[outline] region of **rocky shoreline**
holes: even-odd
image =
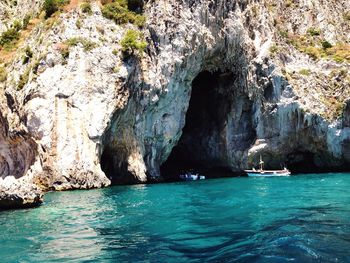
[[[4,179],[0,178],[0,210],[3,210],[19,208],[27,208],[39,206],[43,201],[43,193],[41,189],[37,186],[27,181],[23,180],[16,180],[13,176],[9,176]]]

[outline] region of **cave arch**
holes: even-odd
[[[244,88],[238,86],[237,75],[232,72],[223,72],[219,70],[211,72],[203,71],[199,73],[192,83],[191,95],[186,115],[185,125],[182,130],[182,134],[177,144],[173,149],[167,160],[161,166],[161,174],[167,180],[175,180],[180,173],[190,170],[204,174],[210,177],[223,176],[228,176],[232,174],[235,169],[232,159],[235,151],[243,151],[249,147],[255,139],[256,135],[252,122],[252,103],[244,92]]]
[[[112,185],[120,185],[138,183],[136,179],[128,170],[128,164],[126,160],[127,154],[119,147],[113,148],[107,145],[103,150],[100,159],[101,169],[105,174],[111,181]]]

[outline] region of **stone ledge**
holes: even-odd
[[[43,201],[43,195],[41,190],[36,186],[29,182],[22,180],[16,180],[13,176],[9,176],[4,179],[0,178],[0,210],[5,210],[9,209],[34,207],[40,205]]]

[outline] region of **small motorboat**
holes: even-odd
[[[181,180],[188,181],[202,180],[206,179],[204,178],[206,177],[198,174],[184,173],[186,174],[182,174],[179,176]]]
[[[260,160],[259,165],[260,163],[260,169],[256,170],[254,167],[252,170],[243,170],[249,175],[247,176],[256,177],[264,177],[281,176],[290,176],[291,174],[291,173],[285,166],[283,170],[264,170],[263,167],[264,163],[260,155]]]

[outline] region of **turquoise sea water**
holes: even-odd
[[[153,185],[121,186],[97,190],[50,193],[45,196],[45,202],[43,206],[33,209],[0,212],[0,262],[290,262],[350,262],[350,174],[310,174],[281,178],[236,178]]]

